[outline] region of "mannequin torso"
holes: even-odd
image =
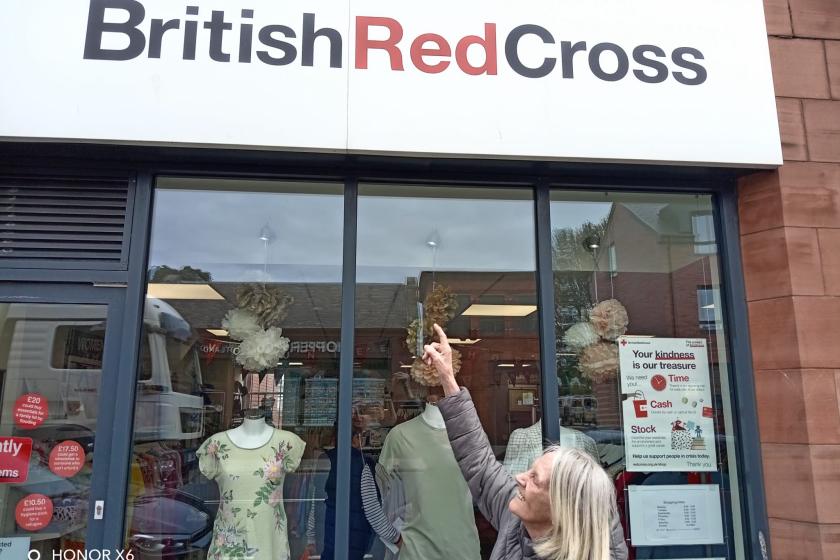
[[[430,398],[421,414],[392,428],[386,437],[377,467],[377,475],[383,494],[383,509],[394,524],[399,526],[403,541],[398,560],[447,560],[452,559],[481,560],[480,545],[469,488],[459,468],[450,444],[441,412]]]
[[[428,401],[422,413],[423,420],[431,427],[435,429],[445,429],[445,424],[441,413],[436,405]]]
[[[226,432],[226,434],[235,445],[244,449],[256,449],[268,443],[272,436],[274,428],[265,422],[263,415],[258,418],[250,418],[246,417],[241,425]]]
[[[209,436],[196,452],[200,471],[207,479],[216,481],[221,498],[218,513],[213,524],[213,537],[207,554],[208,558],[248,558],[252,560],[287,560],[291,559],[285,509],[276,505],[283,503],[283,488],[286,475],[297,470],[305,449],[305,442],[292,432],[279,430],[266,423],[261,413],[253,409],[246,412],[243,423],[235,428]]]

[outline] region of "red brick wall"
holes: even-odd
[[[777,171],[754,174],[742,180],[739,186],[741,237],[747,292],[773,559],[840,559],[840,0],[765,0],[765,8],[785,165]]]

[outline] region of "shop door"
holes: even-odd
[[[115,458],[109,456],[113,416],[118,405],[115,397],[124,295],[123,288],[67,285],[29,285],[0,283],[0,558],[54,558],[61,551],[65,557],[77,557],[76,551],[97,549],[101,541],[100,528],[106,502],[108,473]]]

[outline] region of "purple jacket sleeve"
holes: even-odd
[[[473,497],[483,515],[498,530],[504,517],[508,514],[508,504],[515,491],[516,483],[500,462],[496,460],[488,439],[482,427],[470,395],[466,388],[462,388],[460,392],[440,400],[438,405],[445,422],[450,443],[456,459]]]

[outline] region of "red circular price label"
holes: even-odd
[[[34,429],[41,425],[48,417],[48,406],[47,399],[38,393],[27,393],[18,398],[15,402],[13,413],[14,421],[17,426],[23,429]]]
[[[57,444],[51,451],[49,457],[49,469],[56,475],[65,478],[71,477],[78,473],[83,467],[85,460],[85,453],[83,448],[79,443],[69,440]]]
[[[42,494],[29,494],[18,502],[15,511],[15,518],[19,527],[27,531],[37,531],[43,529],[49,524],[53,514],[53,505],[50,498]]]

